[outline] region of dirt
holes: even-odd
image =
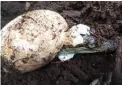
[[[111,85],[122,85],[122,33],[122,2],[78,2],[72,1],[74,2],[30,2],[31,7],[25,6],[25,2],[2,2],[1,5],[1,27],[5,26],[9,21],[13,19],[17,16],[27,11],[39,9],[44,9],[53,10],[59,13],[65,18],[69,25],[69,27],[80,23],[85,24],[91,27],[91,29],[97,31],[97,32],[92,35],[96,37],[98,42],[105,41],[111,39],[118,41],[118,46],[116,50],[111,52],[106,52],[90,54],[76,54],[74,58],[68,61],[64,62],[59,61],[56,57],[50,64],[49,64],[32,72],[30,72],[23,74],[14,74],[4,72],[2,67],[2,75],[1,82],[2,80],[2,85],[89,85],[94,79],[99,78],[102,76],[105,78],[107,73],[112,72],[113,74]]]

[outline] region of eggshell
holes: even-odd
[[[71,38],[72,44],[74,47],[80,44],[84,44],[85,40],[84,37],[85,36],[90,35],[90,27],[86,25],[82,24],[78,24],[73,26],[72,26],[69,31]],[[82,36],[83,34],[84,36]]]
[[[23,73],[26,72],[28,72],[36,69],[52,61],[55,57],[62,47],[63,43],[62,42],[64,37],[61,36],[65,34],[63,34],[68,28],[67,22],[65,20],[61,15],[53,11],[47,10],[34,10],[21,15],[16,18],[8,23],[5,27],[3,27],[1,31],[2,35],[1,37],[2,39],[1,50],[1,54],[5,60],[9,63],[13,63],[11,65],[17,70]]]

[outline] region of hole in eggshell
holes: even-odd
[[[30,58],[34,58],[34,57],[33,53],[30,57]]]
[[[59,31],[60,32],[62,32],[61,28]]]
[[[80,34],[81,36],[85,36],[85,34]]]
[[[23,64],[24,63],[28,63],[26,62],[30,59],[29,58],[26,58],[22,59]]]
[[[14,54],[13,56],[12,54],[10,57],[11,60],[14,60],[15,58]]]
[[[61,23],[58,23],[59,26]]]

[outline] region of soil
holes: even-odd
[[[1,2],[1,27],[5,26],[9,21],[13,19],[17,16],[27,11],[39,9],[44,9],[53,10],[59,13],[65,18],[69,25],[69,27],[80,23],[85,24],[91,27],[91,29],[97,31],[94,35],[97,39],[98,42],[104,41],[109,39],[113,39],[117,41],[118,41],[118,46],[116,50],[111,52],[107,52],[88,54],[76,54],[74,58],[68,61],[64,62],[59,61],[56,57],[52,62],[47,65],[32,72],[30,72],[22,74],[13,74],[4,72],[2,67],[2,74],[1,82],[2,80],[2,85],[88,85],[94,80],[101,77],[102,75],[105,79],[107,74],[112,71],[113,75],[111,85],[122,85],[122,33],[122,2],[78,2],[72,1],[74,2],[29,2],[31,7],[27,7],[30,5],[26,4],[25,6],[25,2]]]

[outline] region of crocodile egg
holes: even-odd
[[[5,60],[15,69],[23,73],[26,72],[28,72],[36,69],[48,63],[54,59],[56,55],[60,50],[62,48],[63,42],[62,44],[63,39],[62,36],[63,34],[68,28],[67,22],[65,20],[61,15],[53,11],[47,10],[34,10],[21,15],[9,22],[6,26],[2,28],[1,32],[2,34],[1,39],[2,37],[1,52],[1,56],[3,56],[4,60]]]

